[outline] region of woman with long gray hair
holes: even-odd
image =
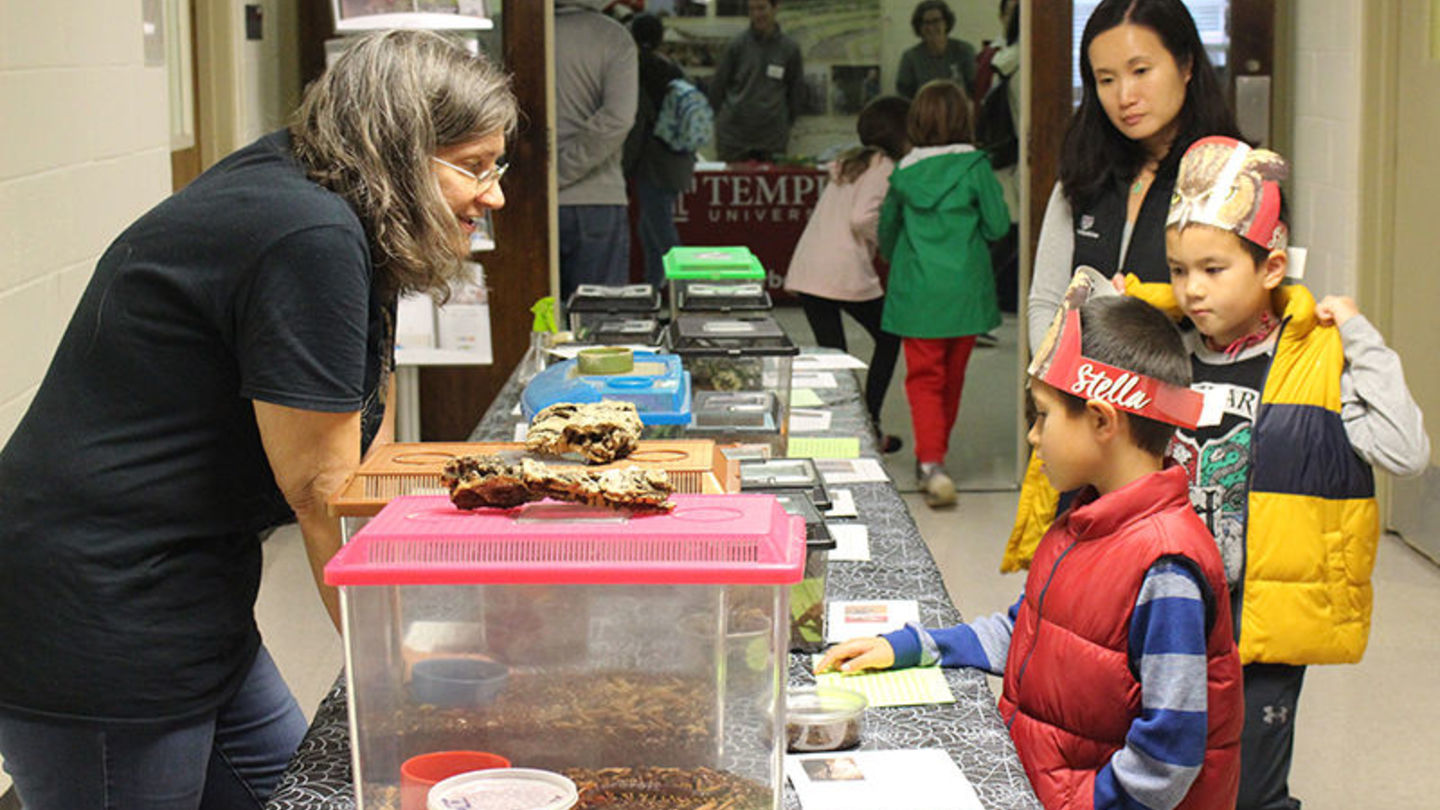
[[[502,206],[505,141],[519,114],[506,77],[496,67],[433,33],[391,30],[362,37],[308,90],[292,126],[238,150],[129,226],[102,256],[29,409],[0,456],[0,733],[0,755],[27,810],[88,807],[158,810],[262,807],[305,731],[305,719],[261,642],[252,612],[261,572],[261,537],[278,524],[297,520],[324,605],[337,620],[337,599],[321,582],[321,568],[342,541],[324,505],[380,430],[393,347],[395,301],[398,292],[438,292],[459,274],[475,219]]]

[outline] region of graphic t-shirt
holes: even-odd
[[[1273,340],[1231,359],[1205,348],[1199,336],[1192,332],[1185,336],[1191,351],[1193,388],[1210,396],[1223,396],[1224,416],[1219,424],[1190,430],[1179,428],[1166,454],[1188,471],[1191,504],[1216,539],[1232,592],[1242,582],[1245,562],[1245,533],[1248,486],[1253,457],[1251,435],[1263,385],[1273,354]]]

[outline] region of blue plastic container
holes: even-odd
[[[564,402],[585,403],[606,400],[627,401],[635,404],[644,425],[688,425],[691,420],[691,392],[690,375],[677,355],[635,352],[633,370],[619,374],[581,374],[574,359],[553,364],[535,376],[526,387],[521,396],[522,412],[526,419],[532,419],[536,413],[553,404]]]

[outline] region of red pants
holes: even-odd
[[[917,460],[922,464],[943,463],[948,449],[948,440],[958,414],[967,365],[977,337],[972,335],[958,338],[902,338],[907,368],[905,388],[911,412]]]

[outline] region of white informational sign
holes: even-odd
[[[842,751],[786,756],[784,768],[805,810],[876,810],[880,808],[904,808],[908,810],[981,810],[982,806],[972,785],[947,752],[939,749],[911,749],[879,751]]]
[[[491,338],[491,323],[483,267],[477,263],[466,262],[471,272],[471,280],[457,285],[453,288],[450,300],[436,310],[437,338],[438,347],[443,350],[473,353],[477,362],[489,363],[493,361]]]
[[[900,629],[908,622],[919,622],[918,602],[914,600],[869,600],[859,601],[835,600],[828,603],[827,642],[838,643],[855,638],[874,636]]]

